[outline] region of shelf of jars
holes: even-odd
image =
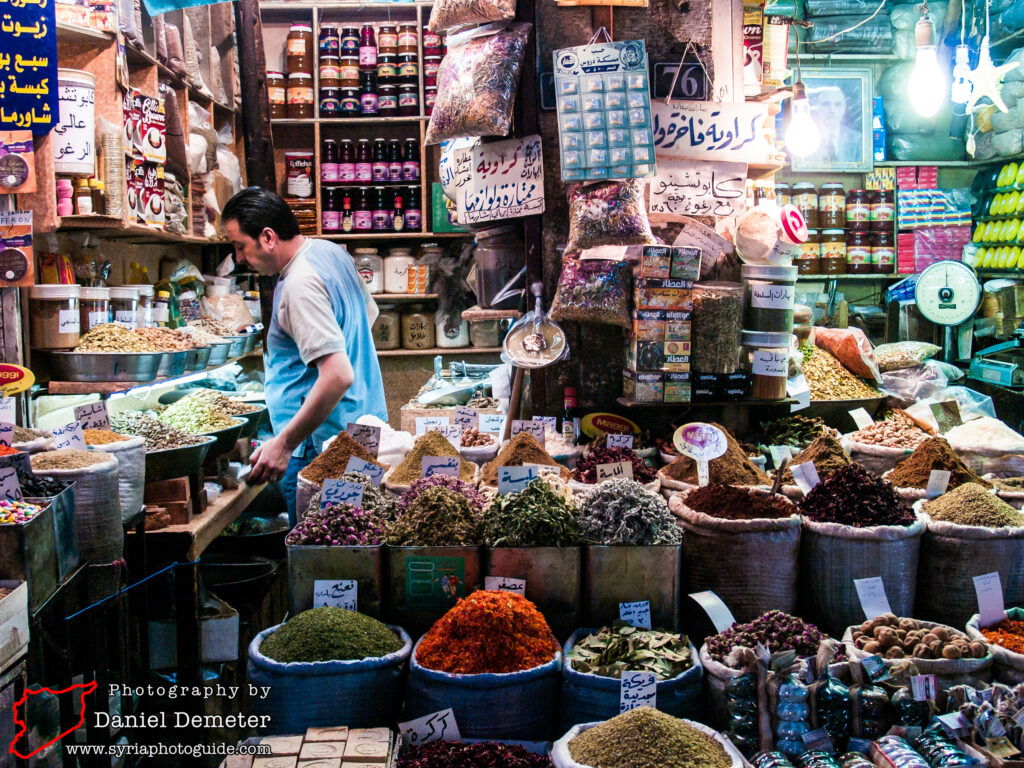
[[[377,357],[407,357],[441,355],[455,356],[474,355],[494,355],[502,353],[502,347],[433,347],[421,349],[409,349],[377,350]]]

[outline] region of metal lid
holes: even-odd
[[[785,282],[795,282],[798,274],[798,268],[795,266],[782,266],[766,265],[744,264],[741,268],[741,274],[743,278],[767,280]]]
[[[787,333],[764,332],[741,330],[741,344],[745,346],[767,348],[788,349],[790,346],[791,334]]]
[[[31,286],[29,290],[29,298],[50,299],[60,299],[79,298],[81,289],[79,285],[51,284],[41,284]]]
[[[140,293],[138,289],[130,286],[109,287],[109,294],[111,299],[119,299],[138,300],[140,296]]]
[[[80,298],[87,300],[108,300],[110,297],[110,289],[103,287],[82,287],[80,293]]]
[[[140,297],[153,296],[154,294],[154,286],[150,284],[130,284],[132,285],[121,286],[127,288],[132,288],[137,290]]]

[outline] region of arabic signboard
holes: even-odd
[[[54,0],[3,0],[0,4],[0,129],[27,129],[38,135],[47,134],[57,122],[58,102],[56,31]]]
[[[773,153],[763,130],[768,116],[769,105],[755,102],[674,102],[654,101],[652,107],[655,154],[659,157],[709,161],[738,162],[761,164],[768,162]]]
[[[470,224],[541,214],[545,210],[542,156],[540,135],[477,146],[456,151],[455,167],[469,167],[473,172],[459,179],[456,196],[459,223]]]
[[[650,186],[649,214],[651,218],[678,219],[684,216],[729,216],[740,212],[744,206],[745,198],[746,163],[720,163],[714,162],[696,163],[687,161],[663,160],[658,165],[657,174]]]

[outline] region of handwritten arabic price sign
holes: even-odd
[[[600,483],[610,480],[619,479],[633,479],[633,468],[631,462],[614,462],[616,463],[600,464],[596,467],[597,482]]]
[[[868,620],[892,612],[887,598],[881,577],[871,577],[873,578],[855,579],[854,584],[863,610]]]
[[[766,163],[772,155],[772,150],[765,137],[764,127],[768,116],[768,105],[756,102],[710,102],[698,101],[666,103],[662,101],[654,101],[652,107],[655,156],[690,160],[753,163]]]
[[[22,501],[23,497],[17,473],[15,469],[10,467],[0,469],[0,497],[4,498],[11,501]]]
[[[313,608],[328,607],[338,607],[352,611],[357,611],[358,582],[354,580],[314,580]]]
[[[667,159],[658,162],[657,173],[650,186],[649,214],[652,220],[678,220],[682,216],[729,216],[740,212],[745,204],[746,163],[697,163]]]
[[[545,445],[545,428],[542,422],[527,420],[513,420],[511,431],[512,437],[522,432],[529,432],[539,442],[542,447]]]
[[[530,482],[539,476],[539,472],[537,468],[533,466],[503,466],[499,468],[498,491],[502,495],[519,491],[526,487]]]
[[[84,437],[82,426],[79,422],[75,421],[52,430],[56,443],[56,449],[68,448],[86,450],[87,446]]]
[[[0,25],[0,119],[0,129],[31,129],[36,136],[46,134],[55,126],[59,112],[55,6],[54,2],[7,3]]]
[[[478,420],[478,412],[473,408],[466,406],[457,406],[455,410],[454,424],[462,428],[472,428],[477,426]]]
[[[11,397],[0,397],[0,421],[14,424],[16,421],[16,400]]]
[[[402,735],[403,744],[414,747],[434,741],[443,740],[459,741],[461,738],[453,710],[449,708],[439,712],[399,724],[398,728]]]
[[[431,430],[440,428],[440,427],[449,425],[449,418],[446,416],[434,416],[432,417],[416,417],[415,422],[417,436],[422,435]]]
[[[84,428],[104,430],[109,430],[110,426],[108,414],[105,402],[97,402],[75,407],[74,412],[76,419]]]
[[[376,426],[354,423],[347,423],[346,430],[350,437],[364,447],[375,459],[378,455],[381,433],[381,428]]]
[[[619,603],[619,618],[627,624],[642,629],[652,629],[650,601],[636,601],[634,602],[625,602]]]
[[[455,167],[466,167],[465,155],[471,156],[468,162],[473,172],[465,183],[459,186],[456,196],[459,223],[470,224],[541,214],[545,209],[541,140],[538,135],[485,144],[456,151]]]
[[[609,434],[607,437],[607,448],[619,448],[632,449],[634,437],[628,434]]]
[[[329,478],[324,481],[321,497],[321,509],[329,504],[344,503],[356,506],[361,505],[364,488],[363,484],[344,481],[334,478]]]
[[[424,478],[428,478],[436,475],[444,475],[459,478],[460,460],[458,457],[449,457],[423,456],[421,462],[421,473]]]
[[[509,577],[499,576],[485,576],[485,589],[489,591],[507,591],[517,593],[524,597],[526,596],[526,580]]]
[[[379,486],[385,473],[385,468],[366,461],[355,456],[351,456],[346,466],[345,473],[354,472],[366,475],[370,478],[374,485]]]
[[[620,678],[620,714],[642,706],[656,707],[656,700],[657,678],[653,672],[623,671]]]
[[[13,442],[14,424],[10,423],[0,422],[0,444],[9,447],[11,446]]]

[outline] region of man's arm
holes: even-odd
[[[252,471],[249,477],[251,483],[280,480],[286,470],[293,451],[318,427],[325,421],[354,381],[354,372],[348,357],[343,351],[322,356],[317,362],[318,376],[310,392],[294,418],[275,436],[261,445],[251,457]]]

